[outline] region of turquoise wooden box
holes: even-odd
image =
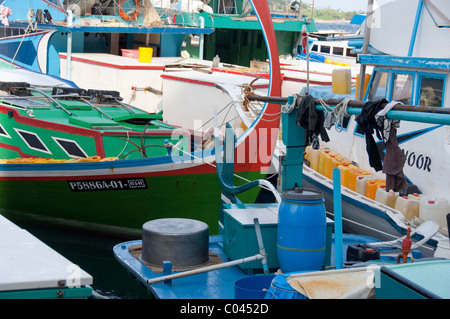
[[[277,256],[277,236],[278,208],[277,204],[270,205],[252,204],[246,204],[246,209],[233,208],[224,210],[223,248],[225,253],[231,260],[235,260],[252,256],[259,253],[259,247],[257,242],[256,233],[254,225],[254,218],[258,218],[261,230],[264,245],[267,255],[268,268],[276,271],[279,267]],[[327,247],[324,264],[325,267],[330,265],[333,221],[327,218]],[[249,273],[257,273],[262,272],[262,265],[260,261],[253,261],[240,265],[240,268]]]

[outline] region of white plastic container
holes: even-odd
[[[334,69],[332,72],[332,92],[338,94],[350,94],[351,92],[351,70],[349,69]]]
[[[414,199],[416,198],[411,198],[408,196],[398,196],[398,197],[395,204],[395,209],[399,211],[410,221],[415,217],[419,217],[419,212],[420,200]]]
[[[434,221],[440,225],[440,227],[446,228],[447,226],[446,216],[450,211],[448,202],[445,198],[437,197],[422,196],[420,202],[419,217],[425,221],[430,219]]]
[[[221,67],[220,66],[220,58],[217,54],[213,59],[212,67],[217,68]]]
[[[398,197],[398,192],[394,192],[393,190],[387,191],[383,188],[378,188],[376,193],[375,200],[376,201],[381,203],[392,208],[395,208],[395,204]]]
[[[367,185],[367,181],[371,179],[375,179],[373,175],[361,175],[357,177],[355,183],[355,191],[360,194],[365,195],[366,193]]]
[[[416,200],[420,202],[421,197],[422,199],[422,194],[412,193],[414,194],[410,194],[409,193],[408,198]]]
[[[310,168],[316,171],[318,171],[319,167],[319,159],[321,152],[321,150],[311,149],[310,158]]]

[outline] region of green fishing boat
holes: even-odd
[[[201,140],[202,134],[174,127],[161,121],[161,114],[151,114],[125,104],[115,91],[87,90],[74,87],[73,83],[23,69],[1,69],[2,79],[12,80],[1,84],[0,105],[0,201],[0,213],[8,218],[29,220],[110,233],[134,236],[140,234],[142,223],[150,219],[166,217],[194,217],[209,224],[213,234],[218,232],[218,213],[220,188],[215,171],[213,147],[206,147],[208,140]],[[237,145],[241,160],[237,168],[237,183],[266,176],[263,169],[271,164],[258,159],[259,149],[265,146],[272,153],[277,136],[279,117],[262,113],[242,135]],[[244,200],[254,201],[259,191],[255,191]],[[273,107],[266,107],[268,114],[277,114]]]

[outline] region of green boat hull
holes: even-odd
[[[209,225],[210,234],[218,234],[219,213],[221,192],[216,173],[200,174],[145,177],[146,189],[89,190],[77,191],[71,191],[66,180],[48,181],[0,181],[0,213],[11,220],[17,220],[37,222],[127,236],[140,236],[143,223],[150,220],[160,218],[191,218],[203,221]],[[248,179],[255,179],[263,177],[259,172],[248,172],[238,174]],[[242,200],[246,202],[253,202],[258,194],[258,190],[248,193]]]

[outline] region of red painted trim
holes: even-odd
[[[298,82],[303,83],[307,83],[307,80],[305,79],[301,79],[289,77],[285,77],[284,80],[287,81]],[[332,85],[332,82],[330,81],[314,81],[310,80],[309,82],[310,84],[323,85]]]
[[[161,77],[167,79],[182,82],[197,84],[201,85],[210,86],[214,87],[215,85],[214,83],[205,81],[196,80],[183,78],[165,74],[162,74]],[[251,87],[256,88],[267,88],[270,86],[268,85],[254,85]]]
[[[177,170],[178,169],[151,172],[118,174],[109,174],[86,176],[81,175],[65,176],[50,176],[44,177],[40,176],[36,177],[9,177],[1,176],[0,181],[55,181],[78,180],[106,179],[115,178],[119,178],[130,177],[128,178],[147,177],[172,176],[207,174],[216,174],[216,169],[210,165],[206,164],[200,164],[200,165]],[[260,171],[260,167],[256,164],[249,167],[246,164],[237,166],[236,172],[245,171],[245,172],[252,171]],[[2,164],[5,165],[15,165],[13,164]],[[50,164],[39,164],[42,165],[52,165]],[[32,164],[22,164],[25,165],[34,165]]]
[[[305,73],[305,74],[307,73],[306,70],[291,69],[287,68],[282,68],[282,70],[296,72]],[[323,75],[327,76],[332,77],[332,75],[327,73],[321,72],[309,72],[310,74],[319,75]],[[356,77],[352,77],[352,80],[356,80]],[[292,66],[294,65],[287,65],[287,64],[284,66]],[[295,65],[293,66],[295,67]]]
[[[281,73],[278,49],[274,27],[272,21],[269,7],[267,1],[251,0],[252,5],[255,10],[262,28],[262,31],[265,36],[269,56],[268,58],[270,62],[270,75],[271,83],[269,96],[277,97],[281,96]],[[258,125],[258,127],[266,128],[270,130],[270,128],[279,128],[280,120],[280,106],[276,104],[268,103],[264,114]]]
[[[22,152],[22,151],[19,147],[12,145],[1,143],[0,144],[0,149],[8,149],[17,152],[20,156],[20,157],[24,158],[28,158],[33,157],[31,158],[36,158],[36,156],[30,155]]]
[[[214,86],[214,83],[203,81],[196,80],[183,78],[165,74],[163,74],[162,73],[161,78],[178,81],[183,82],[185,82],[197,84],[209,86]]]
[[[165,66],[132,66],[126,65],[122,66],[114,64],[99,62],[81,58],[71,56],[71,60],[74,61],[82,62],[84,63],[96,65],[113,68],[119,69],[130,70],[165,70]],[[60,54],[59,53],[59,57],[63,59],[67,59],[67,56]]]

